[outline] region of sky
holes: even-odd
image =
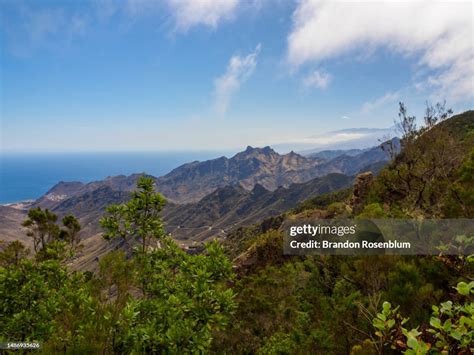
[[[425,102],[444,101],[457,113],[473,108],[474,97],[473,2],[396,1],[238,0],[118,0],[44,1],[0,0],[1,71],[0,76],[1,152],[15,152],[236,150],[251,145],[306,146],[350,141],[351,135],[360,140],[360,131],[351,134],[350,128],[390,128],[397,116],[399,100],[405,102],[410,112],[422,117]]]

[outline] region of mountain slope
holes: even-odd
[[[383,173],[371,180],[367,180],[365,189],[361,189],[361,180],[355,183],[353,188],[315,197],[305,201],[292,210],[273,218],[262,220],[251,226],[233,229],[228,235],[224,243],[229,255],[233,258],[237,271],[244,274],[250,274],[258,272],[260,268],[269,265],[278,265],[278,261],[287,261],[281,253],[284,230],[282,226],[285,221],[306,221],[310,218],[353,218],[357,217],[372,218],[413,218],[410,211],[416,209],[417,218],[423,215],[427,218],[439,217],[440,215],[432,212],[432,204],[437,205],[439,210],[443,211],[453,203],[455,208],[447,209],[451,214],[440,217],[447,218],[472,218],[473,214],[472,202],[474,198],[473,188],[474,182],[472,171],[474,160],[474,111],[472,110],[452,117],[442,122],[431,130],[426,132],[426,136],[414,144],[420,145],[420,158],[434,154],[439,155],[444,142],[436,140],[437,134],[436,130],[445,128],[454,140],[456,146],[461,152],[461,159],[456,159],[456,166],[451,170],[455,173],[446,174],[443,178],[432,180],[426,190],[433,190],[433,186],[443,179],[442,184],[443,189],[437,194],[431,195],[429,208],[417,207],[416,200],[406,196],[401,196],[396,200],[387,199],[387,191],[394,183],[396,179],[403,179],[395,172],[399,165],[404,163],[404,151],[396,159],[384,169]],[[447,150],[446,160],[451,161],[454,155],[459,154],[458,149]],[[329,212],[328,206],[334,203],[349,207]],[[357,201],[353,196],[359,191],[359,201],[362,205],[355,209]],[[461,200],[456,199],[450,200],[449,195],[454,192],[457,197],[463,196]],[[411,182],[413,187],[418,182],[418,178]],[[360,190],[365,192],[360,196]],[[391,179],[387,180],[387,174]]]
[[[122,175],[108,177],[104,180],[94,181],[89,183],[75,182],[64,182],[62,181],[55,185],[44,195],[34,202],[33,207],[37,207],[48,208],[53,210],[67,200],[71,198],[83,195],[104,187],[109,187],[111,190],[129,192],[135,189],[138,178],[144,174],[133,174],[128,176]]]
[[[0,244],[1,246],[1,241],[10,242],[15,240],[19,240],[27,246],[29,247],[32,246],[32,239],[26,236],[22,223],[26,218],[27,213],[24,209],[20,209],[9,206],[0,206]]]
[[[106,186],[101,186],[94,190],[86,192],[82,194],[76,195],[63,201],[51,209],[55,213],[60,217],[62,217],[68,214],[72,214],[78,218],[82,226],[81,234],[85,237],[98,233],[102,231],[98,223],[99,220],[105,212],[106,207],[112,204],[119,204],[127,201],[130,197],[130,192],[128,191],[114,189],[110,186],[104,185]]]
[[[163,216],[166,228],[175,238],[201,240],[214,235],[224,236],[229,229],[240,226],[253,224],[257,221],[271,216],[275,216],[294,207],[299,203],[309,198],[326,193],[344,188],[352,184],[353,177],[340,174],[330,174],[321,178],[317,178],[301,184],[293,184],[287,188],[281,187],[274,191],[265,190],[264,186],[257,184],[250,192],[239,186],[230,186],[219,188],[196,203],[184,205],[172,205],[165,209]]]
[[[250,147],[230,158],[222,157],[202,162],[197,161],[180,166],[164,176],[155,179],[157,191],[161,192],[168,200],[177,203],[194,203],[210,193],[221,187],[239,185],[246,190],[251,191],[257,184],[261,185],[267,190],[273,191],[282,186],[287,187],[295,183],[301,183],[332,173],[340,173],[348,175],[356,174],[367,166],[388,161],[388,155],[378,146],[370,149],[362,150],[357,154],[355,150],[342,155],[330,153],[326,156],[335,158],[324,158],[320,156],[313,158],[304,157],[293,152],[283,155],[279,154],[269,147],[259,148]],[[43,196],[35,202],[35,206],[52,209],[58,206],[67,199],[88,193],[105,186],[118,191],[132,191],[140,174],[134,174],[129,176],[120,175],[89,183],[73,182],[60,182],[52,188]]]
[[[315,168],[316,176],[323,176],[327,174],[336,172],[348,175],[353,175],[364,170],[367,166],[371,166],[374,164],[387,163],[389,160],[389,154],[382,148],[391,143],[397,153],[400,149],[400,140],[397,138],[393,138],[392,140],[375,147],[369,149],[363,150],[358,154],[354,155],[342,154],[326,162],[319,165]]]
[[[261,148],[255,148],[249,147],[244,151],[229,159],[225,157],[203,162],[195,162],[181,166],[164,176],[157,179],[157,189],[170,199],[180,203],[196,202],[219,187],[238,184],[250,192],[258,183],[268,190],[273,191],[282,186],[287,187],[294,183],[302,183],[317,177],[321,177],[333,173],[352,175],[357,173],[366,167],[378,163],[378,167],[389,161],[389,155],[380,146],[358,151],[353,149],[347,154],[330,153],[317,156],[313,158],[302,156],[293,152],[283,155],[277,153],[269,147]],[[399,150],[399,140],[395,137],[392,141]],[[325,159],[324,156],[330,157]]]
[[[352,175],[364,169],[373,169],[376,173],[385,163],[387,158],[380,148],[375,147],[355,156],[339,156],[329,161],[307,158],[292,152],[281,156],[269,147],[259,148],[248,147],[245,151],[241,152],[230,158],[223,157],[202,162],[194,162],[182,165],[163,177],[155,178],[156,189],[169,200],[164,212],[169,225],[180,226],[190,225],[191,231],[198,226],[203,230],[197,232],[206,238],[210,233],[202,233],[207,225],[215,225],[221,228],[228,228],[237,221],[241,224],[278,213],[284,209],[291,208],[304,197],[308,198],[322,192],[331,191],[335,188],[344,185],[336,182],[331,186],[334,176],[317,181],[327,183],[327,188],[320,186],[313,191],[311,187],[319,184],[311,179],[335,173],[342,173]],[[34,202],[29,207],[49,208],[61,218],[67,214],[73,214],[78,218],[82,226],[81,237],[86,238],[101,232],[97,222],[108,204],[125,202],[136,185],[137,179],[143,174],[135,174],[128,176],[120,175],[89,183],[75,182],[60,182],[54,186],[43,196]],[[25,216],[25,211],[18,211],[5,208],[0,213],[5,221],[0,227],[0,232],[10,239],[17,237],[22,238],[24,233],[20,225]],[[192,236],[183,229],[179,231],[179,237],[188,238]],[[186,203],[185,207],[176,206],[175,203]],[[299,196],[298,191],[305,191]]]
[[[445,127],[454,137],[463,141],[468,138],[469,133],[474,130],[474,110],[470,110],[463,113],[454,116],[449,119],[442,122],[438,126],[442,128]]]
[[[352,149],[344,150],[340,149],[338,150],[324,150],[316,152],[301,152],[303,155],[313,159],[320,159],[324,161],[328,161],[343,155],[351,156],[355,156],[360,154],[369,149]]]
[[[313,177],[312,169],[318,165],[318,161],[306,158],[293,152],[283,155],[278,154],[271,147],[253,148],[249,146],[246,150],[237,154],[231,158],[222,157],[202,162],[194,162],[178,167],[168,174],[156,180],[157,190],[163,193],[167,198],[177,202],[195,202],[220,187],[239,184],[247,190],[251,190],[257,183],[269,190],[274,190],[281,186],[288,186],[292,183],[307,181]]]

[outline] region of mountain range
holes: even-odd
[[[320,160],[308,158],[292,152],[281,155],[268,146],[263,148],[255,148],[248,146],[246,150],[238,153],[231,158],[223,157],[202,162],[194,162],[180,166],[164,176],[156,180],[157,189],[170,200],[180,203],[187,202],[196,202],[219,187],[238,184],[247,190],[253,189],[256,184],[260,184],[266,189],[272,191],[281,186],[287,187],[293,183],[303,182],[315,177],[314,171]]]
[[[279,154],[269,147],[256,148],[250,147],[230,158],[224,157],[201,162],[195,161],[181,166],[161,177],[154,177],[156,189],[165,196],[168,202],[162,213],[166,231],[186,245],[215,236],[223,237],[233,228],[252,224],[262,219],[280,214],[309,198],[350,186],[356,174],[362,171],[371,170],[376,173],[388,160],[388,154],[379,146],[369,149],[320,153],[308,156],[303,156],[294,152]],[[133,174],[128,176],[120,175],[89,183],[75,182],[59,182],[44,195],[34,202],[19,206],[2,206],[0,213],[0,234],[5,241],[19,239],[28,244],[29,240],[21,226],[28,208],[37,207],[48,208],[60,217],[71,213],[78,218],[82,226],[81,236],[88,250],[87,263],[98,251],[107,252],[100,238],[101,231],[98,221],[108,205],[122,203],[128,200],[141,174]]]
[[[300,202],[312,197],[347,187],[353,183],[354,177],[342,174],[333,173],[319,178],[315,178],[303,183],[295,183],[287,187],[280,187],[273,191],[269,191],[258,183],[249,191],[238,185],[221,187],[197,202],[184,205],[169,204],[162,214],[168,231],[179,239],[202,240],[215,235],[225,236],[229,229],[245,225],[250,225],[265,218],[283,213],[285,211],[294,207]]]
[[[292,184],[305,182],[317,177],[321,177],[331,173],[338,173],[348,175],[352,175],[375,163],[388,161],[388,155],[380,145],[369,149],[359,150],[351,150],[325,151],[305,157],[294,152],[282,155],[274,151],[271,147],[257,148],[250,147],[230,158],[222,157],[201,162],[196,161],[182,165],[161,177],[155,178],[156,187],[169,201],[180,204],[197,202],[220,187],[238,185],[244,189],[250,191],[258,184],[270,191],[274,191],[280,187],[288,187]],[[59,206],[66,200],[90,193],[102,187],[108,187],[112,190],[125,192],[132,191],[140,174],[133,174],[128,176],[120,175],[89,183],[73,182],[60,182],[54,186],[43,196],[36,201],[35,205],[45,208],[54,209]],[[398,138],[392,140],[399,146]]]

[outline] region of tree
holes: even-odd
[[[33,208],[28,211],[28,218],[24,221],[22,225],[27,228],[27,235],[33,238],[34,246],[34,251],[37,252],[45,248],[47,244],[53,241],[59,236],[60,230],[56,223],[57,219],[57,215],[49,211],[48,209],[42,210],[40,206],[36,208]]]
[[[420,212],[431,215],[440,215],[442,211],[442,203],[455,174],[461,163],[464,156],[464,149],[461,142],[451,134],[447,126],[440,123],[451,115],[452,111],[445,108],[445,104],[427,105],[423,126],[416,127],[416,117],[408,115],[405,105],[400,103],[399,121],[397,125],[401,133],[401,151],[388,167],[381,172],[377,181],[381,199],[393,207],[399,204],[408,215],[413,215]]]
[[[135,288],[136,282],[136,275],[138,271],[137,264],[134,259],[127,259],[124,251],[118,250],[103,256],[99,262],[99,271],[91,280],[94,297],[98,299],[100,305],[98,310],[98,314],[103,320],[103,328],[106,334],[104,347],[111,350],[115,353],[123,353],[123,342],[121,341],[128,331],[128,322],[124,315],[124,309],[132,298],[132,292]]]
[[[165,203],[165,199],[161,194],[154,191],[154,180],[150,177],[143,176],[138,179],[137,186],[138,190],[133,192],[131,200],[124,204],[107,206],[107,215],[100,220],[100,224],[105,230],[103,237],[106,239],[120,238],[126,242],[133,241],[141,243],[141,252],[145,253],[148,246],[152,239],[161,239],[164,235],[164,231],[160,213]]]
[[[129,325],[127,333],[122,340],[124,353],[205,353],[209,351],[214,331],[223,329],[234,309],[234,292],[225,284],[233,277],[231,264],[217,243],[208,244],[206,248],[207,255],[190,255],[185,252],[170,238],[164,237],[162,241],[162,247],[137,256],[143,259],[138,270],[140,282],[145,284],[145,297],[130,301],[124,309],[124,316]]]
[[[78,234],[81,228],[77,219],[72,215],[68,215],[63,218],[62,222],[65,228],[62,229],[56,224],[58,216],[47,209],[43,209],[39,208],[33,208],[28,211],[28,218],[24,221],[22,225],[27,228],[27,235],[33,238],[33,242],[36,258],[41,260],[52,259],[63,261],[74,252],[78,245],[80,240]],[[66,247],[69,243],[69,248]]]
[[[30,250],[26,248],[24,244],[16,240],[9,243],[0,254],[0,265],[4,266],[13,265],[18,266],[20,261],[28,256]]]
[[[444,212],[447,217],[459,217],[474,218],[474,148],[458,171],[457,174],[457,180],[451,185],[445,200],[444,207]]]
[[[214,243],[207,246],[207,255],[190,255],[181,250],[171,238],[165,237],[160,213],[166,201],[162,196],[154,191],[153,178],[141,177],[137,183],[137,190],[133,194],[131,200],[125,204],[109,206],[100,223],[105,230],[104,239],[120,238],[126,242],[140,242],[140,253],[136,254],[131,261],[126,261],[124,254],[115,254],[101,261],[100,283],[107,287],[102,291],[114,293],[115,302],[105,309],[108,319],[112,320],[110,329],[112,348],[120,352],[135,353],[164,352],[164,353],[203,352],[210,349],[213,331],[223,328],[234,307],[233,292],[225,283],[232,277],[232,267],[221,247]],[[130,297],[130,281],[141,288],[143,296],[135,299]],[[159,239],[159,248],[148,249],[151,239]]]
[[[48,260],[41,262],[35,262],[29,259],[23,259],[18,266],[12,265],[0,268],[0,306],[2,313],[0,320],[1,338],[19,341],[47,340],[54,332],[54,316],[57,311],[58,291],[64,284],[68,274],[57,261]]]
[[[0,318],[0,341],[33,341],[40,342],[44,353],[99,353],[105,349],[104,345],[108,333],[104,328],[104,322],[99,313],[97,299],[92,297],[86,274],[81,272],[72,272],[58,260],[52,259],[35,260],[31,259],[23,259],[17,265],[11,264],[4,267],[0,265],[0,307],[2,314]]]
[[[412,143],[416,139],[418,135],[418,131],[416,123],[416,116],[408,116],[407,109],[404,103],[399,102],[399,110],[398,117],[399,117],[398,121],[399,122],[395,121],[395,126],[401,135],[402,145],[404,147]]]
[[[66,215],[62,220],[63,226],[66,228],[62,230],[60,235],[62,239],[68,242],[71,252],[77,249],[79,245],[80,239],[78,234],[81,230],[81,226],[75,216],[71,215]]]
[[[429,130],[436,125],[450,117],[453,113],[453,109],[446,109],[446,100],[442,103],[436,103],[434,106],[426,101],[426,106],[424,118],[424,124],[423,131]]]

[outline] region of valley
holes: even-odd
[[[293,152],[281,155],[269,147],[259,148],[250,147],[230,158],[223,157],[201,162],[192,162],[181,166],[161,177],[153,177],[157,191],[165,196],[167,203],[162,213],[166,232],[183,245],[199,244],[212,237],[224,238],[232,229],[253,224],[263,219],[281,214],[307,199],[351,186],[357,173],[369,170],[376,172],[388,162],[388,155],[380,146],[356,151],[327,151],[318,156],[307,157]],[[94,267],[88,264],[108,248],[101,238],[101,229],[98,223],[108,205],[126,202],[136,185],[137,179],[143,174],[133,174],[128,176],[120,175],[89,183],[73,182],[59,182],[37,200],[11,206],[0,206],[0,234],[5,242],[20,240],[31,248],[31,242],[21,225],[29,208],[39,207],[49,209],[60,217],[71,214],[77,217],[82,227],[80,234],[86,248],[77,256],[86,268]]]

